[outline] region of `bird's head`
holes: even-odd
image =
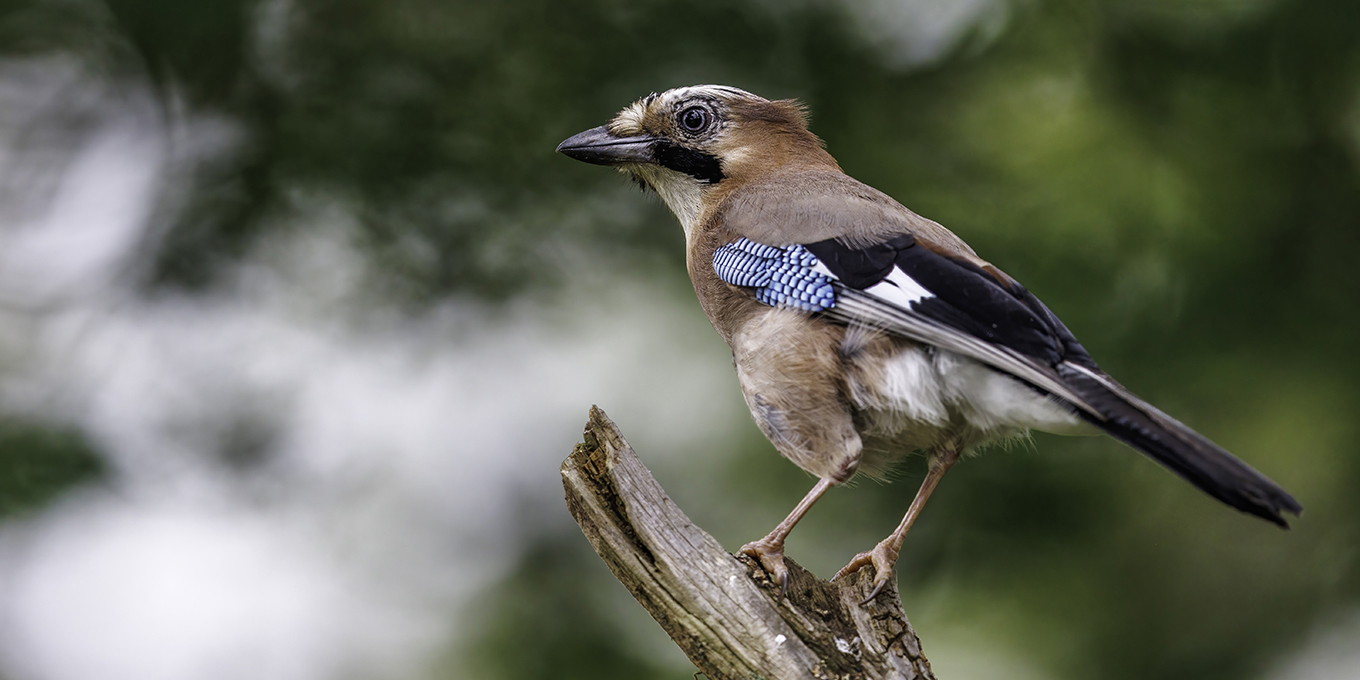
[[[625,108],[607,124],[578,134],[562,142],[556,150],[570,157],[590,163],[614,166],[657,192],[677,216],[688,233],[715,199],[735,186],[784,169],[811,166],[836,166],[819,139],[809,131],[803,108],[796,100],[769,100],[736,88],[711,84],[674,89],[646,96]]]

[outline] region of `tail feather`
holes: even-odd
[[[1216,444],[1142,400],[1102,372],[1068,362],[1058,365],[1058,372],[1067,384],[1102,415],[1104,420],[1080,410],[1076,412],[1097,427],[1145,454],[1205,492],[1230,506],[1288,528],[1283,512],[1301,515],[1302,506],[1276,483]]]

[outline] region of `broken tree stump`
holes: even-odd
[[[786,557],[791,577],[785,598],[754,559],[730,555],[712,536],[695,526],[661,488],[605,413],[592,407],[583,440],[561,466],[568,508],[596,551],[618,579],[710,680],[792,679],[843,680],[935,680],[918,639],[902,609],[894,577],[873,601],[860,605],[872,588],[872,572],[866,569],[839,582],[822,581]]]

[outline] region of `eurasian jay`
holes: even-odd
[[[680,88],[644,97],[617,114],[609,123],[566,139],[556,150],[580,161],[614,166],[657,193],[679,220],[685,234],[688,270],[701,306],[732,351],[742,393],[756,423],[781,454],[820,480],[791,513],[764,538],[743,546],[781,585],[788,582],[782,547],[792,528],[826,490],[859,474],[879,476],[901,457],[917,450],[928,454],[928,473],[898,528],[871,550],[858,555],[836,577],[870,566],[875,569],[875,596],[890,577],[905,536],[943,474],[966,452],[1034,430],[1063,434],[1108,433],[1230,506],[1286,527],[1283,511],[1299,515],[1302,506],[1280,486],[1211,441],[1136,396],[1104,372],[1054,313],[1015,280],[980,257],[955,234],[844,173],[808,128],[803,108],[795,100],[770,101],[737,88],[711,85]]]

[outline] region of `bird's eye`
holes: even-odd
[[[709,115],[707,111],[701,107],[696,106],[687,109],[682,112],[680,116],[680,123],[683,128],[688,131],[694,133],[700,132],[707,128],[709,124]]]

